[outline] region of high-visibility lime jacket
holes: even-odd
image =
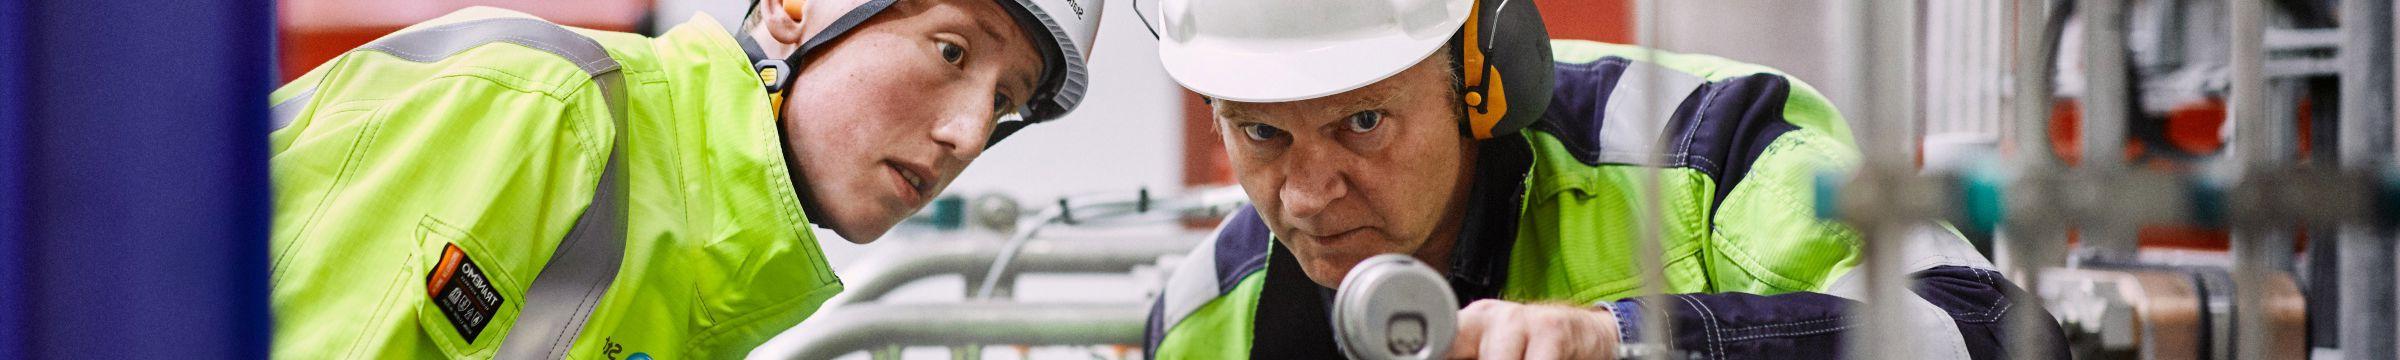
[[[565,28],[515,12],[477,7],[396,32],[317,67],[270,96],[279,127],[270,137],[275,195],[272,283],[276,357],[299,359],[494,357],[507,342],[577,359],[734,358],[805,318],[842,287],[827,265],[796,194],[763,85],[734,39],[715,21],[703,15],[655,39],[629,34]],[[529,301],[528,286],[579,274],[559,246],[600,198],[603,174],[620,174],[622,219],[599,227],[623,232],[617,266],[599,266],[601,290],[571,294],[585,301]],[[523,316],[564,312],[584,321],[573,326],[515,326]]]
[[[1848,127],[1827,99],[1805,84],[1766,67],[1709,56],[1654,52],[1629,46],[1553,40],[1556,89],[1541,121],[1520,133],[1480,142],[1470,202],[1446,275],[1462,305],[1480,298],[1551,304],[1583,304],[1624,309],[1652,306],[1668,307],[1676,334],[1663,334],[1696,357],[1829,357],[1837,354],[1845,307],[1863,294],[1852,271],[1859,263],[1860,235],[1839,222],[1819,218],[1813,211],[1815,174],[1856,166],[1859,156]],[[1337,358],[1328,309],[1331,291],[1311,282],[1256,214],[1246,209],[1235,214],[1173,271],[1151,315],[1145,346],[1151,356],[1162,359]],[[1964,239],[1943,227],[1930,225],[1906,238],[1903,270],[1916,273],[1923,298],[1910,301],[1908,329],[1928,340],[1881,350],[1942,359],[1997,353],[1996,319],[2010,310],[2006,294],[2014,290]],[[1641,291],[1636,251],[1645,221],[1660,224],[1666,292],[1680,295],[1657,303],[1623,300]],[[1660,172],[1659,219],[1646,219],[1644,176]],[[1619,311],[1626,332],[1637,336],[1638,313]],[[2042,311],[2038,306],[2022,305],[2012,311]]]

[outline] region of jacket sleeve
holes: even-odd
[[[1587,45],[1569,46],[1562,60],[1586,59],[1587,65],[1562,65],[1562,77],[1586,73],[1606,75],[1605,65],[1617,60],[1629,69],[1654,66],[1667,69],[1649,78],[1655,80],[1689,76],[1694,89],[1667,122],[1675,147],[1666,149],[1677,164],[1697,170],[1715,183],[1707,210],[1698,217],[1708,226],[1706,272],[1750,281],[1711,281],[1709,293],[1614,302],[1629,341],[1643,336],[1638,329],[1642,321],[1670,322],[1675,349],[1711,358],[1832,358],[1843,352],[1841,338],[1852,325],[1850,310],[1865,296],[1854,269],[1859,263],[1860,234],[1843,224],[1816,216],[1813,185],[1819,172],[1854,168],[1860,157],[1846,121],[1827,98],[1806,83],[1764,67],[1701,55],[1643,54],[1626,47]],[[1908,310],[1906,329],[1927,339],[1875,349],[1878,353],[1903,352],[1914,358],[1967,359],[2004,359],[2002,330],[2009,312],[2028,312],[2049,316],[2038,304],[2012,304],[2011,295],[2021,293],[1962,238],[1943,226],[1928,224],[1899,239],[1907,244],[1895,267],[1912,275],[1915,297],[1898,306]],[[1553,100],[1552,116],[1595,116],[1574,123],[1604,123],[1614,94],[1608,81],[1561,81],[1561,100]],[[1640,308],[1663,307],[1668,319],[1641,319]],[[2064,343],[2039,350],[2064,357]],[[2032,335],[2060,339],[2059,331]]]
[[[1768,296],[1738,293],[1672,295],[1660,298],[1619,300],[1611,305],[1621,319],[1622,343],[1631,344],[1650,335],[1640,334],[1644,307],[1662,307],[1668,315],[1673,348],[1703,358],[1766,358],[1839,359],[1846,353],[1843,336],[1857,325],[1851,313],[1859,301],[1819,292],[1797,292]],[[2024,292],[1993,270],[1966,266],[1946,265],[1912,273],[1912,290],[1918,298],[1899,306],[1908,307],[1910,333],[1922,339],[1914,346],[1896,344],[1888,350],[1907,350],[1913,358],[2008,359],[2007,319],[2012,312],[2030,312],[2045,319],[2051,316],[2038,304],[2017,304],[2010,298]],[[2064,359],[2068,356],[2061,331],[2030,334],[2047,339],[2052,348],[2024,350],[2051,354],[2044,357]]]
[[[1710,294],[1686,294],[1658,299],[1620,302],[1621,308],[1663,307],[1669,315],[1675,349],[1720,358],[1837,358],[1844,353],[1842,337],[1857,319],[1850,311],[1865,294],[1857,267],[1863,238],[1853,228],[1815,215],[1813,185],[1818,172],[1850,168],[1859,161],[1857,151],[1850,143],[1842,119],[1818,93],[1801,83],[1756,75],[1742,80],[1719,82],[1717,100],[1699,109],[1701,123],[1732,122],[1733,133],[1713,173],[1720,187],[1709,215],[1710,273],[1744,274],[1756,282],[1713,284]],[[1965,359],[2007,359],[2003,331],[2009,312],[2028,312],[2048,318],[2049,314],[2038,304],[2012,303],[2012,296],[2024,292],[2005,278],[1967,241],[1946,226],[1928,223],[1902,236],[1886,240],[1905,242],[1895,268],[1909,273],[1915,297],[1897,305],[1905,310],[1904,330],[1924,340],[1876,348],[1878,353],[1902,353],[1914,358]],[[2051,339],[2052,349],[2034,349],[2061,359],[2067,354],[2061,331],[2052,330],[2035,336]],[[1629,327],[1625,333],[1639,336],[1639,330]]]
[[[370,344],[413,344],[385,340],[428,336],[415,316],[405,316],[428,298],[393,290],[428,276],[426,270],[448,244],[459,246],[502,288],[513,294],[525,288],[591,198],[613,134],[603,100],[579,87],[541,87],[486,69],[460,66],[465,75],[436,77],[387,86],[392,79],[341,75],[346,63],[324,77],[307,77],[278,92],[273,111],[285,124],[269,136],[275,212],[270,246],[277,315],[276,357],[321,358]],[[569,89],[577,92],[544,93],[526,90]],[[382,328],[360,326],[384,320]],[[403,347],[392,347],[377,351],[409,351]]]

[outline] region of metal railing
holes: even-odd
[[[1142,231],[1130,237],[1123,232],[1044,234],[1053,227],[1111,229],[1131,225],[1170,224],[1184,220],[1221,218],[1246,201],[1237,188],[1216,188],[1170,197],[1154,197],[1147,191],[1063,198],[1030,217],[1007,211],[977,215],[1012,223],[1004,240],[973,236],[912,242],[906,250],[879,254],[843,268],[846,290],[827,301],[813,317],[753,351],[752,358],[824,359],[863,352],[876,359],[897,358],[906,347],[949,347],[953,358],[979,358],[985,346],[1139,346],[1150,302],[1024,302],[1013,300],[1018,278],[1031,274],[1124,274],[1140,277],[1144,268],[1168,269],[1209,234],[1167,225],[1161,234]],[[964,279],[964,302],[892,302],[886,297],[909,284],[952,275]],[[1156,289],[1128,288],[1150,297]]]
[[[2300,163],[2293,158],[2300,140],[2292,120],[2295,84],[2289,79],[2300,60],[2282,60],[2281,70],[2270,69],[2281,46],[2270,41],[2266,0],[2229,0],[2230,116],[2236,130],[2234,158],[2225,173],[2169,173],[2129,167],[2122,161],[2131,101],[2125,25],[2128,0],[2072,0],[2084,25],[2082,66],[2087,84],[2079,128],[2082,152],[2080,167],[2064,167],[2048,155],[2056,15],[2062,0],[2017,0],[2013,84],[2013,148],[2000,175],[1957,172],[1922,174],[1913,162],[1914,126],[1927,115],[1912,109],[1910,76],[1906,50],[1923,13],[1908,8],[1918,2],[1850,1],[1856,20],[1847,50],[1865,85],[1842,107],[1857,127],[1866,162],[1837,194],[1841,217],[1867,233],[1863,271],[1871,278],[1864,327],[1856,345],[1907,341],[1907,335],[1891,332],[1888,296],[1904,296],[1908,284],[1876,264],[1894,262],[1885,226],[1908,221],[1989,221],[2002,227],[2003,260],[2009,273],[2028,289],[2042,288],[2046,269],[2075,263],[2063,252],[2065,231],[2079,229],[2090,261],[2133,261],[2132,228],[2163,223],[2198,224],[2231,229],[2235,306],[2230,348],[2238,360],[2294,356],[2301,335],[2273,326],[2272,309],[2284,308],[2266,293],[2288,282],[2268,278],[2289,268],[2293,257],[2288,233],[2296,227],[2340,227],[2341,300],[2341,316],[2340,345],[2346,353],[2385,357],[2393,352],[2394,285],[2392,223],[2400,214],[2400,188],[2393,150],[2393,12],[2389,1],[2345,1],[2338,50],[2342,86],[2339,167]],[[2059,325],[2058,321],[2016,312],[2011,332],[2021,334]],[[2284,31],[2282,39],[2312,48],[2324,47],[2323,31]],[[1962,214],[1983,205],[2003,209],[1997,219],[1978,219]],[[2033,337],[2016,337],[2013,349],[2041,349],[2053,346]],[[1985,199],[1957,196],[1979,185],[2006,195]],[[2048,355],[2019,351],[2016,358],[2030,359]],[[2016,301],[2043,301],[2030,292]]]

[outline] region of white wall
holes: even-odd
[[[1838,21],[1850,17],[1841,10],[1842,0],[1663,0],[1654,2],[1661,6],[1657,27],[1662,44],[1657,47],[1667,51],[1715,55],[1738,61],[1774,67],[1807,82],[1831,98],[1839,99],[1849,82],[1843,75],[1846,60],[1839,58]]]

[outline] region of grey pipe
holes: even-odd
[[[1666,210],[1662,206],[1663,183],[1660,178],[1664,173],[1655,167],[1644,166],[1640,180],[1641,195],[1640,200],[1649,211],[1641,214],[1637,226],[1641,234],[1633,253],[1640,271],[1640,297],[1652,299],[1661,299],[1667,288],[1664,263],[1663,229]],[[1649,57],[1655,60],[1659,48],[1664,47],[1665,0],[1643,0],[1638,3],[1637,40]],[[1641,67],[1629,67],[1622,81],[1632,81],[1649,86],[1643,93],[1651,97],[1637,100],[1651,105],[1642,107],[1644,114],[1634,115],[1649,118],[1662,118],[1669,115],[1658,113],[1657,109],[1672,109],[1676,104],[1660,104],[1666,101],[1657,97],[1668,91],[1655,78],[1659,75],[1651,71],[1631,71]],[[1677,350],[1673,348],[1672,336],[1653,335],[1643,337],[1639,344],[1626,344],[1618,353],[1648,359],[1672,359]],[[1672,334],[1671,321],[1643,321],[1638,331],[1642,334]],[[1670,314],[1665,306],[1642,306],[1640,317],[1647,319],[1670,319]]]
[[[2278,155],[2285,155],[2274,144],[2281,140],[2266,112],[2267,85],[2263,67],[2266,54],[2263,42],[2265,11],[2264,0],[2232,0],[2229,8],[2231,43],[2231,92],[2229,102],[2230,112],[2238,132],[2235,136],[2245,177],[2257,175],[2277,166]],[[2236,277],[2236,326],[2249,331],[2240,331],[2235,338],[2237,359],[2265,359],[2267,348],[2276,336],[2265,323],[2264,305],[2262,289],[2268,267],[2263,257],[2276,251],[2260,245],[2270,243],[2261,237],[2276,231],[2275,227],[2258,224],[2236,224],[2232,247]],[[2261,179],[2245,178],[2243,182],[2255,182]]]
[[[2343,168],[2354,171],[2376,171],[2389,164],[2393,147],[2393,4],[2387,0],[2342,0],[2342,42],[2339,52],[2342,75],[2340,80],[2339,149]],[[2339,272],[2339,347],[2347,354],[2395,354],[2395,274],[2386,270],[2394,268],[2395,249],[2387,243],[2393,239],[2391,230],[2356,223],[2344,226],[2337,241]]]
[[[881,257],[863,261],[851,269],[844,269],[846,274],[858,274],[846,279],[846,290],[827,302],[826,307],[875,301],[891,291],[916,280],[943,275],[959,275],[979,280],[1005,244],[984,239],[943,241],[911,246],[911,250],[898,257]],[[1014,274],[1047,272],[1092,273],[1125,272],[1137,266],[1154,264],[1162,256],[1187,253],[1199,243],[1200,236],[1167,236],[1156,238],[1134,239],[1089,239],[1073,240],[1053,239],[1037,240],[1026,243],[1017,255],[1016,264],[1008,269],[1005,278],[1013,278]]]
[[[2132,106],[2130,95],[2127,37],[2127,0],[2079,0],[2078,12],[2083,14],[2084,73],[2087,84],[2081,114],[2079,139],[2082,145],[2081,168],[2113,172],[2124,167],[2124,147],[2128,120]]]
[[[2015,117],[2011,142],[2016,146],[2011,158],[2014,163],[2013,169],[2020,174],[2049,174],[2056,166],[2047,141],[2051,110],[2053,45],[2048,34],[2049,0],[2015,0],[2015,47],[2013,80],[2015,85],[2013,109]],[[2012,301],[2027,304],[2040,304],[2043,300],[2032,291],[2040,288],[2040,269],[2047,267],[2048,262],[2059,257],[2052,247],[2056,225],[2028,219],[2013,219],[2002,240],[2006,245],[2009,268],[2027,291],[2019,292]],[[2008,313],[2009,334],[2031,334],[2048,333],[2057,329],[2057,321],[2033,312],[2017,311]],[[2014,349],[2043,349],[2052,347],[2043,336],[2013,336],[2008,340]],[[2034,351],[2013,351],[2012,358],[2024,360],[2045,359],[2048,354]]]
[[[1843,50],[1856,59],[1849,74],[1862,81],[1849,96],[1854,97],[1849,112],[1860,116],[1851,122],[1857,124],[1863,165],[1857,176],[1897,182],[1902,174],[1913,174],[1917,136],[1917,120],[1923,115],[1917,111],[1917,68],[1914,64],[1918,38],[1916,24],[1918,1],[1857,0],[1845,3],[1856,17],[1849,34],[1854,41]],[[1906,265],[1900,257],[1906,226],[1914,221],[1894,217],[1899,214],[1882,214],[1852,221],[1864,235],[1862,257],[1867,260],[1857,269],[1864,278],[1864,323],[1848,339],[1851,349],[1872,349],[1878,344],[1908,342],[1912,336],[1896,325],[1905,322],[1905,299],[1913,296],[1900,267]],[[1856,353],[1873,358],[1907,359],[1905,354],[1863,351]],[[1903,202],[1921,201],[1909,197],[1922,195],[1896,192],[1885,196]]]
[[[2129,51],[2127,46],[2129,6],[2127,0],[2079,0],[2077,12],[2082,14],[2083,27],[2085,96],[2081,109],[2079,140],[2081,144],[2080,168],[2087,174],[2114,174],[2126,169],[2124,157],[2127,127],[2134,105],[2130,89]],[[2121,219],[2103,219],[2081,223],[2087,251],[2096,258],[2116,261],[2126,261],[2135,258],[2137,225]]]
[[[885,349],[893,346],[1070,345],[1141,344],[1145,339],[1143,333],[1149,304],[1029,303],[972,302],[935,304],[859,305],[819,314],[795,329],[791,337],[805,340],[786,349],[761,349],[774,353],[790,354],[790,359],[828,359],[856,352]]]

